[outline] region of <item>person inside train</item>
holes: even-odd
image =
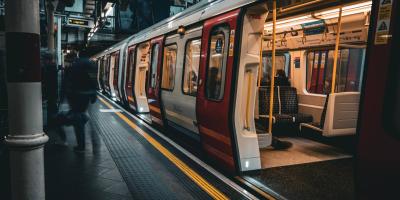
[[[193,91],[197,91],[197,76],[195,71],[190,71],[189,73],[190,83],[189,87],[189,91],[191,94],[196,93]]]
[[[275,86],[291,86],[291,85],[285,72],[283,69],[278,69],[276,73],[276,75],[274,81]]]
[[[90,79],[88,71],[91,69],[96,67],[94,63],[89,60],[88,56],[84,50],[79,53],[80,58],[76,59],[73,63],[72,66],[67,69],[65,76],[65,90],[66,96],[70,109],[69,111],[59,113],[56,118],[57,130],[59,134],[61,140],[61,144],[67,145],[66,140],[66,136],[62,126],[73,126],[77,142],[77,146],[73,149],[78,152],[83,152],[85,149],[85,124],[88,122],[89,118],[86,112],[90,104],[95,102],[96,98],[95,83]]]
[[[209,76],[207,80],[208,80],[207,88],[210,88],[206,91],[208,91],[208,97],[215,99],[217,99],[220,97],[218,96],[220,93],[220,87],[221,77],[218,75],[219,71],[217,67],[212,67],[208,70],[210,70]]]
[[[53,125],[53,120],[55,116],[58,112],[58,70],[56,64],[54,63],[53,54],[48,52],[46,52],[41,55],[43,65],[42,70],[43,70],[42,74],[44,75],[43,78],[43,94],[45,95],[45,99],[47,99],[47,122],[45,130]]]
[[[274,78],[274,85],[277,86],[288,86],[290,87],[291,85],[288,79],[284,70],[282,69],[278,69]],[[287,141],[281,140],[274,136],[273,136],[271,145],[274,149],[278,150],[282,150],[290,148],[292,145],[292,143]]]

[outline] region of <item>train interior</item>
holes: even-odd
[[[352,158],[356,131],[360,95],[368,32],[371,1],[358,1],[345,5],[340,5],[342,9],[341,20],[339,20],[339,6],[331,7],[282,18],[277,17],[276,26],[276,43],[274,93],[272,107],[270,103],[272,60],[272,12],[269,13],[264,28],[264,35],[262,45],[262,67],[259,72],[254,116],[255,125],[258,136],[262,169],[268,169],[349,158]],[[336,37],[338,33],[340,23],[340,42],[338,46],[336,75],[333,76]],[[269,119],[270,108],[272,108],[272,138],[268,137]],[[277,139],[285,143],[286,148],[282,149],[272,147]],[[331,79],[336,76],[335,82]],[[331,93],[333,87],[335,91]]]

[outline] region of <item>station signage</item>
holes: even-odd
[[[303,29],[304,35],[315,35],[324,33],[325,29],[326,29],[325,22],[324,20],[317,20],[319,21],[312,22],[301,24],[301,25]]]
[[[390,37],[389,32],[390,23],[392,11],[392,0],[380,0],[379,7],[378,17],[376,30],[375,39],[375,45],[380,45],[387,44]]]
[[[0,0],[0,31],[4,31],[4,23],[5,7],[5,0]]]
[[[0,0],[0,16],[4,16],[5,14],[5,0]]]
[[[72,26],[76,26],[90,28],[89,25],[89,20],[76,18],[68,18],[68,25]]]

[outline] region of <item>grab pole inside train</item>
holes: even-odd
[[[342,7],[339,8],[338,26],[337,30],[336,39],[334,55],[334,62],[332,76],[331,92],[329,93],[334,94],[335,92],[336,76],[337,68],[338,54],[339,50],[340,36],[341,29],[342,17]]]
[[[275,43],[276,39],[276,0],[273,0],[273,24],[272,43],[272,62],[271,77],[270,81],[271,83],[270,88],[271,86],[270,99],[269,120],[269,124],[268,133],[272,135],[272,127],[273,119],[272,121],[273,114],[273,110],[274,98],[273,100],[274,94],[274,87],[275,69],[275,63],[276,45]]]

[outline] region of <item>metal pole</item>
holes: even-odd
[[[61,27],[62,20],[62,16],[57,16],[57,63],[58,67],[62,65],[61,50],[61,37],[62,25]]]
[[[272,44],[272,62],[271,77],[271,81],[270,88],[271,86],[270,95],[270,101],[269,120],[269,124],[268,133],[272,135],[272,125],[273,121],[272,119],[273,115],[274,91],[274,87],[275,69],[275,61],[276,47],[275,43],[276,39],[276,0],[273,0],[273,30],[272,37],[273,35]]]
[[[333,94],[335,93],[336,77],[337,67],[338,55],[340,39],[341,26],[342,16],[342,7],[340,7],[339,13],[338,24],[338,28],[336,38],[335,48],[334,57],[334,62],[332,76],[331,94]]]
[[[23,199],[38,200],[45,199],[44,172],[44,163],[43,146],[49,140],[43,131],[41,88],[40,47],[40,33],[39,0],[6,0],[5,28],[6,36],[6,54],[8,98],[9,134],[5,140],[10,150],[10,170],[12,199],[17,200]]]
[[[47,39],[48,45],[48,50],[53,56],[53,62],[54,60],[55,47],[54,34],[54,11],[55,7],[52,2],[53,1],[46,1],[47,3],[47,17],[48,37],[48,41]]]

